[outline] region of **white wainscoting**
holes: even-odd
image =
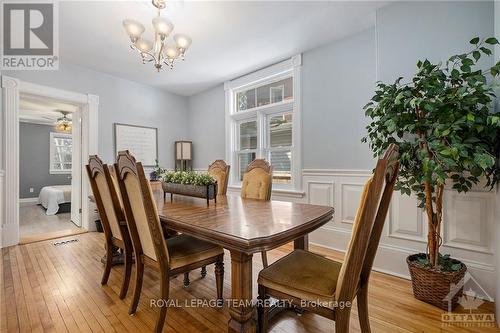
[[[468,266],[469,270],[491,297],[495,296],[498,281],[496,281],[493,248],[498,240],[492,231],[495,230],[495,193],[478,190],[471,191],[465,195],[446,189],[444,199],[443,246],[441,251],[461,260]],[[352,226],[364,184],[372,173],[367,170],[303,170],[303,180],[305,197],[300,200],[307,203],[332,205],[336,210],[333,220],[311,235],[310,242],[344,252],[350,238]],[[425,214],[417,207],[415,198],[402,195],[395,191],[373,269],[405,278],[410,278],[405,260],[408,255],[418,252],[425,252],[427,230]],[[284,199],[273,196],[274,199]]]

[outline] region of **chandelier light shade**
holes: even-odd
[[[166,7],[165,0],[152,0],[152,4],[158,9],[158,15],[152,19],[152,25],[154,29],[154,37],[153,42],[141,36],[145,31],[145,27],[138,21],[131,19],[124,19],[123,26],[131,41],[130,47],[138,52],[143,65],[144,64],[152,61],[158,72],[166,65],[172,69],[176,59],[180,59],[184,60],[186,51],[190,46],[192,42],[191,38],[184,34],[175,34],[173,38],[175,42],[175,46],[167,45],[167,39],[174,29],[174,25],[166,18],[161,16],[161,10]]]
[[[134,44],[134,45],[140,52],[145,53],[150,52],[153,48],[154,44],[150,41],[145,39],[139,38]]]
[[[152,23],[155,30],[160,36],[164,36],[167,37],[172,31],[174,27],[174,25],[167,19],[163,17],[159,16],[152,20]]]
[[[145,30],[145,27],[139,22],[131,19],[127,19],[123,21],[123,25],[126,31],[129,36],[133,41],[133,42],[138,39]]]
[[[176,43],[178,49],[182,58],[184,58],[185,51],[188,49],[192,42],[191,38],[186,35],[182,34],[177,34],[173,36]]]

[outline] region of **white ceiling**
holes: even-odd
[[[142,65],[136,52],[129,48],[129,40],[122,27],[122,19],[133,18],[142,22],[146,27],[145,35],[150,39],[152,33],[151,20],[155,14],[155,9],[149,1],[71,1],[60,3],[60,62],[68,62],[135,81],[144,83],[182,95],[193,95],[225,81],[284,59],[293,55],[364,30],[374,24],[374,11],[387,3],[379,1],[338,1],[334,2],[294,1],[261,2],[253,1],[167,1],[167,9],[161,13],[175,23],[174,33],[181,32],[191,35],[193,42],[184,62],[178,62],[173,70],[166,69],[157,74],[151,64]]]
[[[56,123],[55,122],[64,115],[60,111],[70,112],[67,116],[67,118],[72,119],[72,112],[78,111],[78,106],[42,97],[24,94],[20,96],[19,115],[19,120],[22,122],[26,122],[51,125]]]

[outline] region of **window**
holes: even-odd
[[[231,185],[240,185],[245,170],[250,162],[257,158],[262,158],[270,162],[273,168],[273,189],[279,189],[300,190],[300,117],[298,105],[300,86],[300,56],[297,56],[292,59],[226,83],[226,97],[227,131],[231,135],[227,135],[228,159],[235,167],[231,177]]]
[[[71,174],[72,164],[72,135],[70,134],[50,132],[50,161],[49,174]]]
[[[285,101],[289,101],[293,100],[293,77],[288,77],[288,78],[267,84],[262,84],[258,86],[236,93],[236,108],[237,112],[249,110],[257,107],[261,107]]]
[[[292,123],[293,113],[290,112],[282,114],[269,116],[267,132],[268,138],[268,144],[265,148],[267,158],[273,167],[273,183],[278,184],[291,184],[292,176],[292,154],[293,146],[292,142],[293,122]]]

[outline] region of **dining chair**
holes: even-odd
[[[160,287],[161,299],[167,300],[169,296],[169,280],[179,274],[211,264],[215,264],[215,269],[217,296],[218,303],[222,304],[223,278],[224,273],[223,262],[224,251],[222,247],[182,234],[166,239],[163,234],[155,201],[150,184],[145,175],[143,167],[128,151],[120,151],[115,166],[117,171],[119,187],[122,196],[127,223],[132,240],[136,259],[135,282],[133,297],[129,310],[129,314],[134,314],[137,309],[142,287],[145,264],[159,267],[160,277]],[[155,327],[155,332],[161,332],[166,318],[167,307],[162,305]]]
[[[227,191],[229,175],[230,170],[230,166],[226,164],[224,160],[217,160],[208,166],[208,174],[214,178],[217,182],[217,195],[226,195]],[[189,272],[185,272],[184,275],[184,279],[183,283],[185,287],[188,287],[190,283]],[[201,277],[204,278],[207,273],[206,266],[203,266],[201,270]]]
[[[351,239],[343,263],[338,262],[304,250],[295,250],[259,272],[258,283],[259,300],[258,307],[258,325],[261,333],[267,332],[269,313],[269,308],[266,303],[269,297],[286,300],[299,307],[335,321],[335,333],[347,333],[349,329],[349,323],[352,301],[357,297],[358,314],[362,333],[370,333],[370,328],[368,312],[368,282],[392,195],[399,167],[399,155],[397,147],[391,143],[383,158],[378,160],[375,171],[364,187],[360,203],[353,227]]]
[[[244,198],[255,199],[268,201],[271,197],[272,183],[272,167],[268,162],[263,159],[254,159],[248,166],[243,176],[241,188],[241,197]],[[267,253],[264,250],[261,255],[264,268],[268,267]]]
[[[105,285],[108,281],[113,263],[113,254],[115,249],[118,248],[124,253],[124,262],[125,266],[122,286],[119,295],[120,299],[124,299],[127,293],[131,275],[133,247],[125,219],[124,213],[122,209],[121,200],[117,183],[115,177],[113,165],[108,168],[96,154],[89,157],[86,168],[104,232],[105,239],[106,257],[105,265],[103,275],[101,280],[101,284]]]
[[[224,160],[217,160],[208,166],[208,174],[214,178],[217,182],[217,195],[226,195],[227,191],[229,175],[230,170],[230,166],[226,164]]]

